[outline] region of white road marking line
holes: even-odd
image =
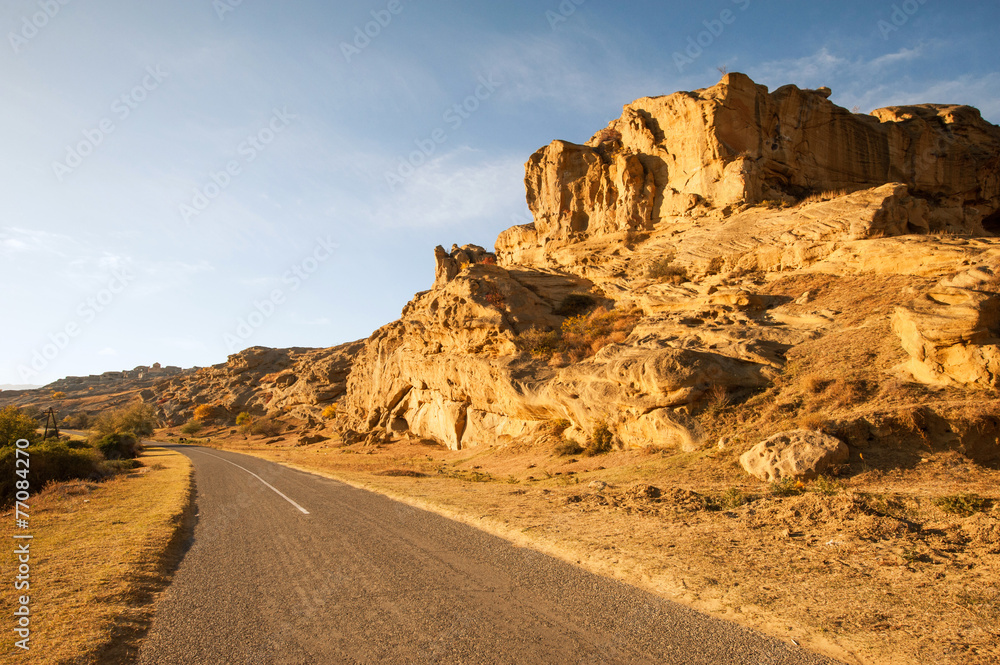
[[[259,476],[238,464],[226,459],[200,450],[195,451],[221,460],[239,468],[256,478],[265,485],[287,501],[304,514],[308,515],[310,513],[297,503],[273,486],[264,480]]]

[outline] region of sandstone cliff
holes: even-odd
[[[728,74],[714,88],[637,100],[586,145],[557,141],[533,154],[526,165],[525,187],[534,222],[501,232],[494,255],[476,246],[436,248],[436,282],[406,306],[400,319],[377,331],[358,354],[348,381],[341,422],[348,437],[411,434],[459,448],[533,441],[553,433],[584,442],[598,429],[611,432],[617,445],[695,448],[711,443],[716,427],[704,414],[767,397],[769,410],[788,400],[780,416],[789,423],[818,415],[850,442],[879,439],[899,409],[914,407],[909,387],[931,384],[990,391],[970,399],[997,399],[997,270],[1000,265],[1000,243],[994,238],[1000,206],[1000,130],[967,106],[945,105],[896,106],[859,116],[829,102],[829,93],[786,86],[771,92],[740,74]],[[824,404],[825,386],[844,384],[854,393],[834,406]],[[995,446],[948,441],[996,455]],[[741,415],[748,424],[760,415],[756,406]],[[921,393],[920,405],[932,404],[936,396]]]

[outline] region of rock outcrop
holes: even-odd
[[[354,357],[363,346],[360,341],[325,349],[274,349],[262,347],[252,347],[230,356],[226,363],[204,368],[156,384],[145,400],[156,405],[161,421],[169,425],[179,425],[192,418],[194,409],[202,404],[216,407],[220,419],[232,422],[241,411],[260,416],[287,416],[310,422],[317,422],[324,407],[334,403],[344,395],[347,377]]]
[[[655,445],[693,451],[704,443],[702,412],[769,388],[785,371],[789,352],[840,332],[839,310],[810,308],[811,297],[777,295],[767,284],[781,274],[904,275],[915,290],[955,272],[956,265],[981,266],[998,247],[992,236],[1000,203],[1000,128],[984,121],[974,108],[950,105],[895,107],[860,116],[834,105],[827,92],[784,87],[772,92],[739,74],[728,74],[714,88],[638,100],[584,146],[559,140],[533,154],[526,166],[527,202],[535,220],[500,233],[494,255],[477,246],[437,248],[435,285],[410,301],[399,319],[374,333],[356,357],[342,405],[342,424],[348,437],[414,435],[461,449],[535,439],[557,420],[571,423],[561,435],[584,443],[598,425],[608,427],[620,447]],[[981,336],[972,341],[981,355],[988,340]],[[888,315],[869,324],[889,328]],[[928,233],[969,234],[974,240]],[[913,297],[899,293],[900,307]]]
[[[677,215],[691,215],[699,208],[733,209],[766,201],[791,203],[824,192],[849,192],[895,183],[907,188],[895,190],[918,199],[897,214],[892,226],[904,232],[948,230],[981,233],[1000,229],[1000,129],[982,119],[977,109],[958,105],[925,105],[887,107],[863,116],[834,105],[826,93],[784,86],[772,92],[742,74],[731,73],[712,88],[640,99],[624,107],[623,115],[583,146],[557,140],[534,154],[526,165],[527,200],[535,221],[500,234],[496,251],[508,263],[537,262],[570,242],[617,233],[647,231]]]
[[[788,478],[806,480],[813,479],[828,470],[832,466],[845,463],[849,457],[849,450],[847,445],[838,439],[821,432],[799,429],[774,435],[756,445],[740,457],[740,463],[746,472],[762,481],[773,482]]]
[[[996,292],[1000,286],[1000,270],[978,267],[943,280],[908,306],[897,308],[893,318],[893,326],[910,358],[902,367],[917,380],[929,384],[949,386],[963,386],[996,389],[1000,388],[1000,295]]]

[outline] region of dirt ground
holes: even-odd
[[[912,467],[883,473],[857,458],[843,477],[776,486],[755,482],[739,469],[734,452],[715,448],[687,454],[661,450],[619,451],[595,457],[560,457],[539,446],[453,451],[421,441],[405,440],[379,446],[341,446],[336,438],[309,446],[291,446],[288,441],[246,439],[225,428],[197,441],[262,457],[343,480],[446,515],[607,576],[617,578],[692,607],[758,629],[850,663],[932,663],[964,665],[1000,662],[1000,517],[999,471],[979,466],[956,452],[929,452]],[[177,441],[180,435],[172,431],[165,440]]]

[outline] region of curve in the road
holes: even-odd
[[[153,665],[396,663],[537,663],[818,664],[832,661],[753,631],[699,613],[624,584],[598,576],[443,517],[351,486],[245,455],[177,445],[194,463],[199,515],[192,542],[169,589],[158,602],[153,625],[140,650],[139,663]]]

